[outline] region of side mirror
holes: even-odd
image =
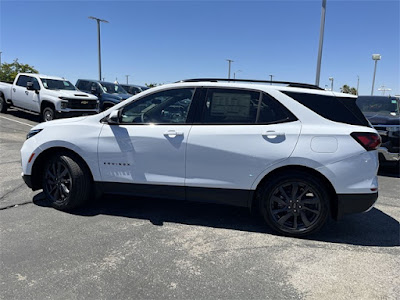
[[[97,88],[94,86],[92,86],[91,89],[91,94],[98,96],[100,93],[98,89],[99,88]]]
[[[32,81],[28,81],[30,82],[27,82],[27,87],[26,85],[27,90],[33,91],[34,90],[35,90],[33,86],[33,82]]]
[[[113,111],[112,111],[107,120],[107,123],[111,125],[116,125],[120,123],[120,112],[119,110],[115,110]]]

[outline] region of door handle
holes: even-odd
[[[15,88],[11,89],[14,91],[12,92],[16,92],[16,89]]]
[[[173,130],[170,130],[166,132],[165,131],[164,136],[167,136],[171,138],[175,138],[177,136],[182,136],[184,135],[183,132],[181,132]]]
[[[27,91],[25,91],[25,94],[28,95],[30,93]]]
[[[284,132],[268,131],[262,134],[262,135],[270,139],[274,139],[278,137],[279,136],[284,136],[285,134]]]

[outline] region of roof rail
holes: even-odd
[[[238,79],[216,78],[196,78],[194,79],[189,79],[178,81],[175,83],[190,82],[217,82],[221,81],[234,82],[242,82],[263,83],[287,84],[289,87],[293,87],[306,88],[310,89],[325,90],[317,86],[312,84],[302,83],[293,82],[281,81],[261,80],[247,79]]]

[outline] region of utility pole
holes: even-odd
[[[270,74],[269,77],[270,75],[270,85],[272,85],[272,78],[275,76]]]
[[[333,87],[334,79],[333,77],[329,77],[329,79],[331,82],[331,91],[333,91]]]
[[[0,50],[0,67],[1,65],[1,56],[2,52]]]
[[[99,75],[99,79],[100,81],[102,77],[101,74],[101,49],[100,32],[100,22],[109,23],[108,21],[90,16],[89,19],[92,19],[97,21],[98,45],[98,59]]]
[[[322,0],[321,22],[320,27],[319,49],[318,52],[317,66],[316,75],[315,85],[319,86],[320,78],[321,63],[322,57],[323,40],[324,36],[325,15],[326,11],[326,0]]]
[[[228,79],[230,79],[231,69],[231,63],[234,62],[234,61],[230,59],[226,59],[228,62]]]
[[[126,77],[126,84],[128,84],[128,77],[131,75],[125,75]]]

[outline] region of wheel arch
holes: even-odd
[[[94,181],[92,172],[90,168],[86,162],[79,154],[72,150],[64,147],[53,147],[47,149],[39,154],[40,155],[36,158],[32,167],[31,177],[32,179],[32,189],[37,190],[42,189],[42,177],[46,160],[50,157],[56,153],[66,153],[70,154],[79,161],[83,167],[87,169],[87,170],[90,175],[90,179],[92,182]]]
[[[338,209],[337,202],[337,194],[335,190],[333,185],[328,178],[318,171],[312,168],[300,165],[287,165],[275,169],[264,176],[257,186],[251,201],[250,207],[252,211],[257,211],[259,202],[261,198],[260,195],[260,191],[262,187],[269,179],[273,178],[279,174],[284,173],[292,172],[293,171],[297,171],[304,172],[313,176],[317,178],[322,181],[324,185],[327,189],[330,196],[330,211],[331,215],[335,220],[337,217],[337,213]]]

